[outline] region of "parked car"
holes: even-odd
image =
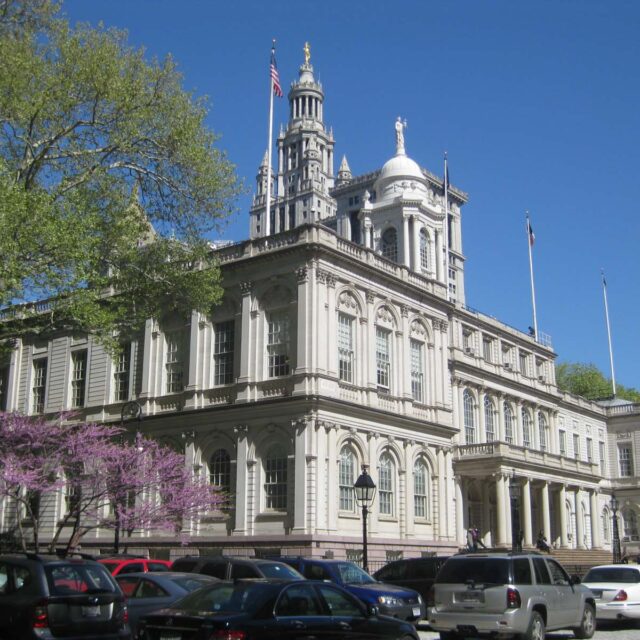
[[[419,593],[413,590],[391,584],[382,583],[378,581],[352,562],[347,561],[300,557],[285,557],[279,558],[295,568],[307,579],[320,580],[327,580],[339,585],[369,605],[375,605],[382,614],[413,622],[417,621],[425,617],[426,613],[425,603]]]
[[[468,636],[505,636],[517,635],[526,640],[544,640],[545,630],[571,629],[577,638],[591,638],[595,631],[595,601],[590,590],[570,578],[562,567],[555,559],[535,553],[461,553],[449,558],[440,570],[434,584],[434,604],[429,611],[429,625],[439,633],[442,640],[456,640]]]
[[[427,606],[432,605],[429,601],[431,588],[439,569],[450,556],[428,556],[402,559],[391,562],[374,573],[373,577],[378,581],[412,589],[420,593]]]
[[[113,576],[116,576],[128,573],[169,571],[172,567],[172,562],[164,560],[154,559],[149,559],[139,556],[117,555],[115,556],[101,557],[96,560],[106,566]]]
[[[243,580],[235,582],[222,582],[199,590],[187,596],[170,607],[144,617],[140,625],[141,640],[154,640],[169,638],[217,638],[262,640],[310,638],[347,638],[409,640],[418,640],[418,635],[411,624],[378,614],[376,607],[368,607],[347,591],[333,584],[315,581],[273,582],[258,580]]]
[[[72,557],[65,558],[29,553],[0,555],[0,639],[5,640],[25,640],[63,637],[67,640],[129,640],[131,636],[128,620],[128,614],[124,595],[107,569],[95,561]]]
[[[604,620],[625,620],[629,619],[640,620],[640,565],[628,565],[616,564],[592,567],[583,578],[583,584],[590,589],[594,596],[596,605],[596,618]]]
[[[141,617],[158,609],[169,606],[186,595],[200,588],[219,582],[216,578],[200,574],[175,572],[167,572],[155,573],[151,572],[121,575],[115,579],[127,598],[130,625],[133,637],[137,639],[138,631],[138,624]]]
[[[172,569],[176,571],[200,573],[218,578],[222,580],[230,580],[258,578],[273,580],[300,580],[303,576],[297,571],[285,563],[266,559],[240,558],[220,555],[222,556],[186,556],[179,558],[174,561]]]

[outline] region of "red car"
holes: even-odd
[[[164,572],[171,570],[172,562],[164,560],[154,559],[149,559],[141,557],[131,557],[114,556],[110,557],[104,557],[97,560],[105,566],[113,576],[142,572]]]

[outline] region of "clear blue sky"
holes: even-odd
[[[128,29],[132,45],[144,46],[150,56],[174,55],[184,74],[186,87],[211,98],[209,122],[250,191],[223,237],[237,241],[248,236],[248,208],[258,166],[267,146],[269,51],[272,37],[276,37],[278,66],[285,93],[303,59],[302,44],[310,41],[314,69],[325,89],[325,121],[335,132],[336,167],[345,153],[355,175],[378,169],[394,152],[393,120],[399,115],[407,119],[406,152],[422,166],[441,176],[443,151],[449,152],[451,183],[471,195],[462,215],[468,304],[524,331],[532,322],[527,245],[524,211],[529,210],[536,237],[534,264],[539,330],[550,334],[560,361],[591,362],[610,374],[600,269],[606,270],[617,383],[640,388],[640,349],[639,328],[640,284],[638,174],[640,167],[640,1],[631,0],[494,0],[380,0],[342,1],[68,0],[63,6],[71,21],[99,22]],[[275,129],[288,118],[285,98],[276,102]]]

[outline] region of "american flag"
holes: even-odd
[[[271,56],[270,71],[274,94],[278,97],[283,97],[282,89],[280,83],[279,76],[276,63],[275,55],[275,51],[272,49]]]

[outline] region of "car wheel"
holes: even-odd
[[[527,632],[522,636],[523,640],[545,640],[545,624],[541,615],[537,612],[533,611]]]
[[[583,639],[587,639],[592,638],[595,632],[596,626],[595,610],[593,606],[589,604],[585,604],[585,605],[580,626],[572,630],[576,638]]]

